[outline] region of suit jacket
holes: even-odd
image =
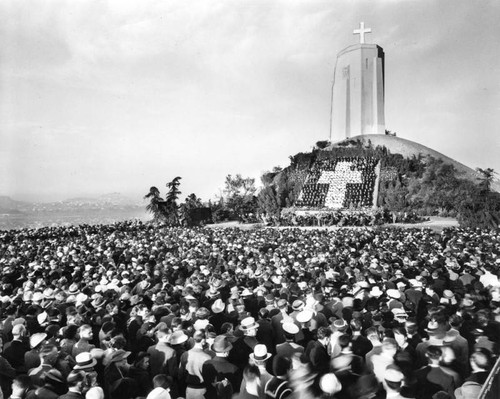
[[[220,357],[216,357],[205,362],[202,367],[202,376],[207,389],[205,396],[208,399],[217,399],[217,392],[215,386],[216,383],[226,379],[231,383],[233,391],[235,392],[239,391],[242,379],[242,369],[240,369],[225,358]]]
[[[304,352],[304,348],[300,345],[297,344],[293,342],[285,342],[276,346],[276,354],[279,355],[286,357],[290,359],[292,358],[295,353],[303,354]]]
[[[173,378],[177,378],[177,368],[178,360],[177,362],[176,352],[169,346],[166,343],[160,342],[155,345],[150,347],[149,347],[147,352],[150,354],[150,362],[151,376],[153,377],[159,374],[165,374],[170,376]]]
[[[13,340],[5,345],[4,352],[4,356],[7,361],[15,368],[18,374],[22,374],[26,372],[24,360],[24,356],[28,349],[25,343],[17,340]]]
[[[68,391],[66,394],[59,396],[59,399],[84,399],[84,397],[82,394],[74,392]]]
[[[309,345],[306,351],[306,355],[308,354],[312,367],[313,365],[313,370],[319,374],[323,374],[329,372],[330,358],[326,347],[318,341],[312,341]]]

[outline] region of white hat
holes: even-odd
[[[259,325],[256,323],[254,318],[252,317],[246,317],[241,321],[240,328],[243,330],[247,331],[253,329],[258,328]]]
[[[369,294],[373,297],[380,297],[383,293],[384,292],[380,290],[380,287],[376,286],[374,286],[371,290]]]
[[[387,296],[394,299],[398,299],[401,298],[401,292],[396,289],[388,289],[386,292]]]
[[[261,344],[257,344],[254,348],[254,352],[250,354],[250,358],[255,361],[263,361],[268,360],[271,356],[271,354],[267,352],[267,348],[266,345]]]
[[[384,378],[386,381],[393,382],[400,382],[404,380],[404,374],[400,371],[392,367],[387,367],[384,373]]]
[[[321,377],[320,382],[319,384],[322,391],[327,394],[332,395],[342,390],[342,385],[334,373],[327,373]]]
[[[219,313],[223,312],[225,308],[225,304],[224,303],[221,299],[217,299],[212,305],[211,308],[212,312],[216,314]]]
[[[312,318],[313,317],[313,313],[311,310],[307,309],[305,309],[297,314],[296,319],[297,321],[301,323],[305,323],[309,322]]]
[[[47,334],[45,333],[34,333],[30,338],[30,345],[32,349],[35,348],[47,338]]]
[[[284,331],[288,333],[289,334],[296,334],[299,332],[299,328],[295,323],[291,322],[285,322],[282,327]]]

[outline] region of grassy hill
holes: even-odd
[[[461,177],[476,182],[480,174],[475,170],[441,153],[423,145],[409,140],[394,136],[388,135],[361,135],[334,143],[325,148],[325,150],[332,150],[336,148],[344,147],[351,141],[359,141],[368,146],[370,143],[374,147],[380,146],[385,147],[393,154],[400,154],[406,158],[410,158],[414,156],[418,157],[419,154],[423,156],[430,156],[434,158],[443,160],[443,162],[453,165],[455,169]],[[495,180],[492,185],[493,190],[500,192],[500,180]]]

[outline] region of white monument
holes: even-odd
[[[338,54],[335,68],[332,92],[332,108],[330,140],[334,142],[359,135],[374,134],[385,134],[384,97],[384,53],[382,48],[377,45],[365,43],[365,34],[371,33],[371,29],[365,29],[362,21],[359,28],[353,31],[354,35],[360,34],[360,42],[344,49]]]

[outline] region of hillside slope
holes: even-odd
[[[442,159],[444,162],[452,164],[461,177],[471,180],[476,182],[480,174],[473,169],[441,153],[423,145],[409,140],[394,136],[386,135],[360,135],[339,142],[333,143],[324,150],[330,150],[336,147],[342,147],[342,145],[348,141],[360,141],[366,145],[370,142],[373,147],[384,146],[393,154],[400,154],[406,157],[418,156],[420,154],[424,156],[431,156],[437,159]],[[495,180],[492,185],[492,189],[500,193],[500,181]]]

